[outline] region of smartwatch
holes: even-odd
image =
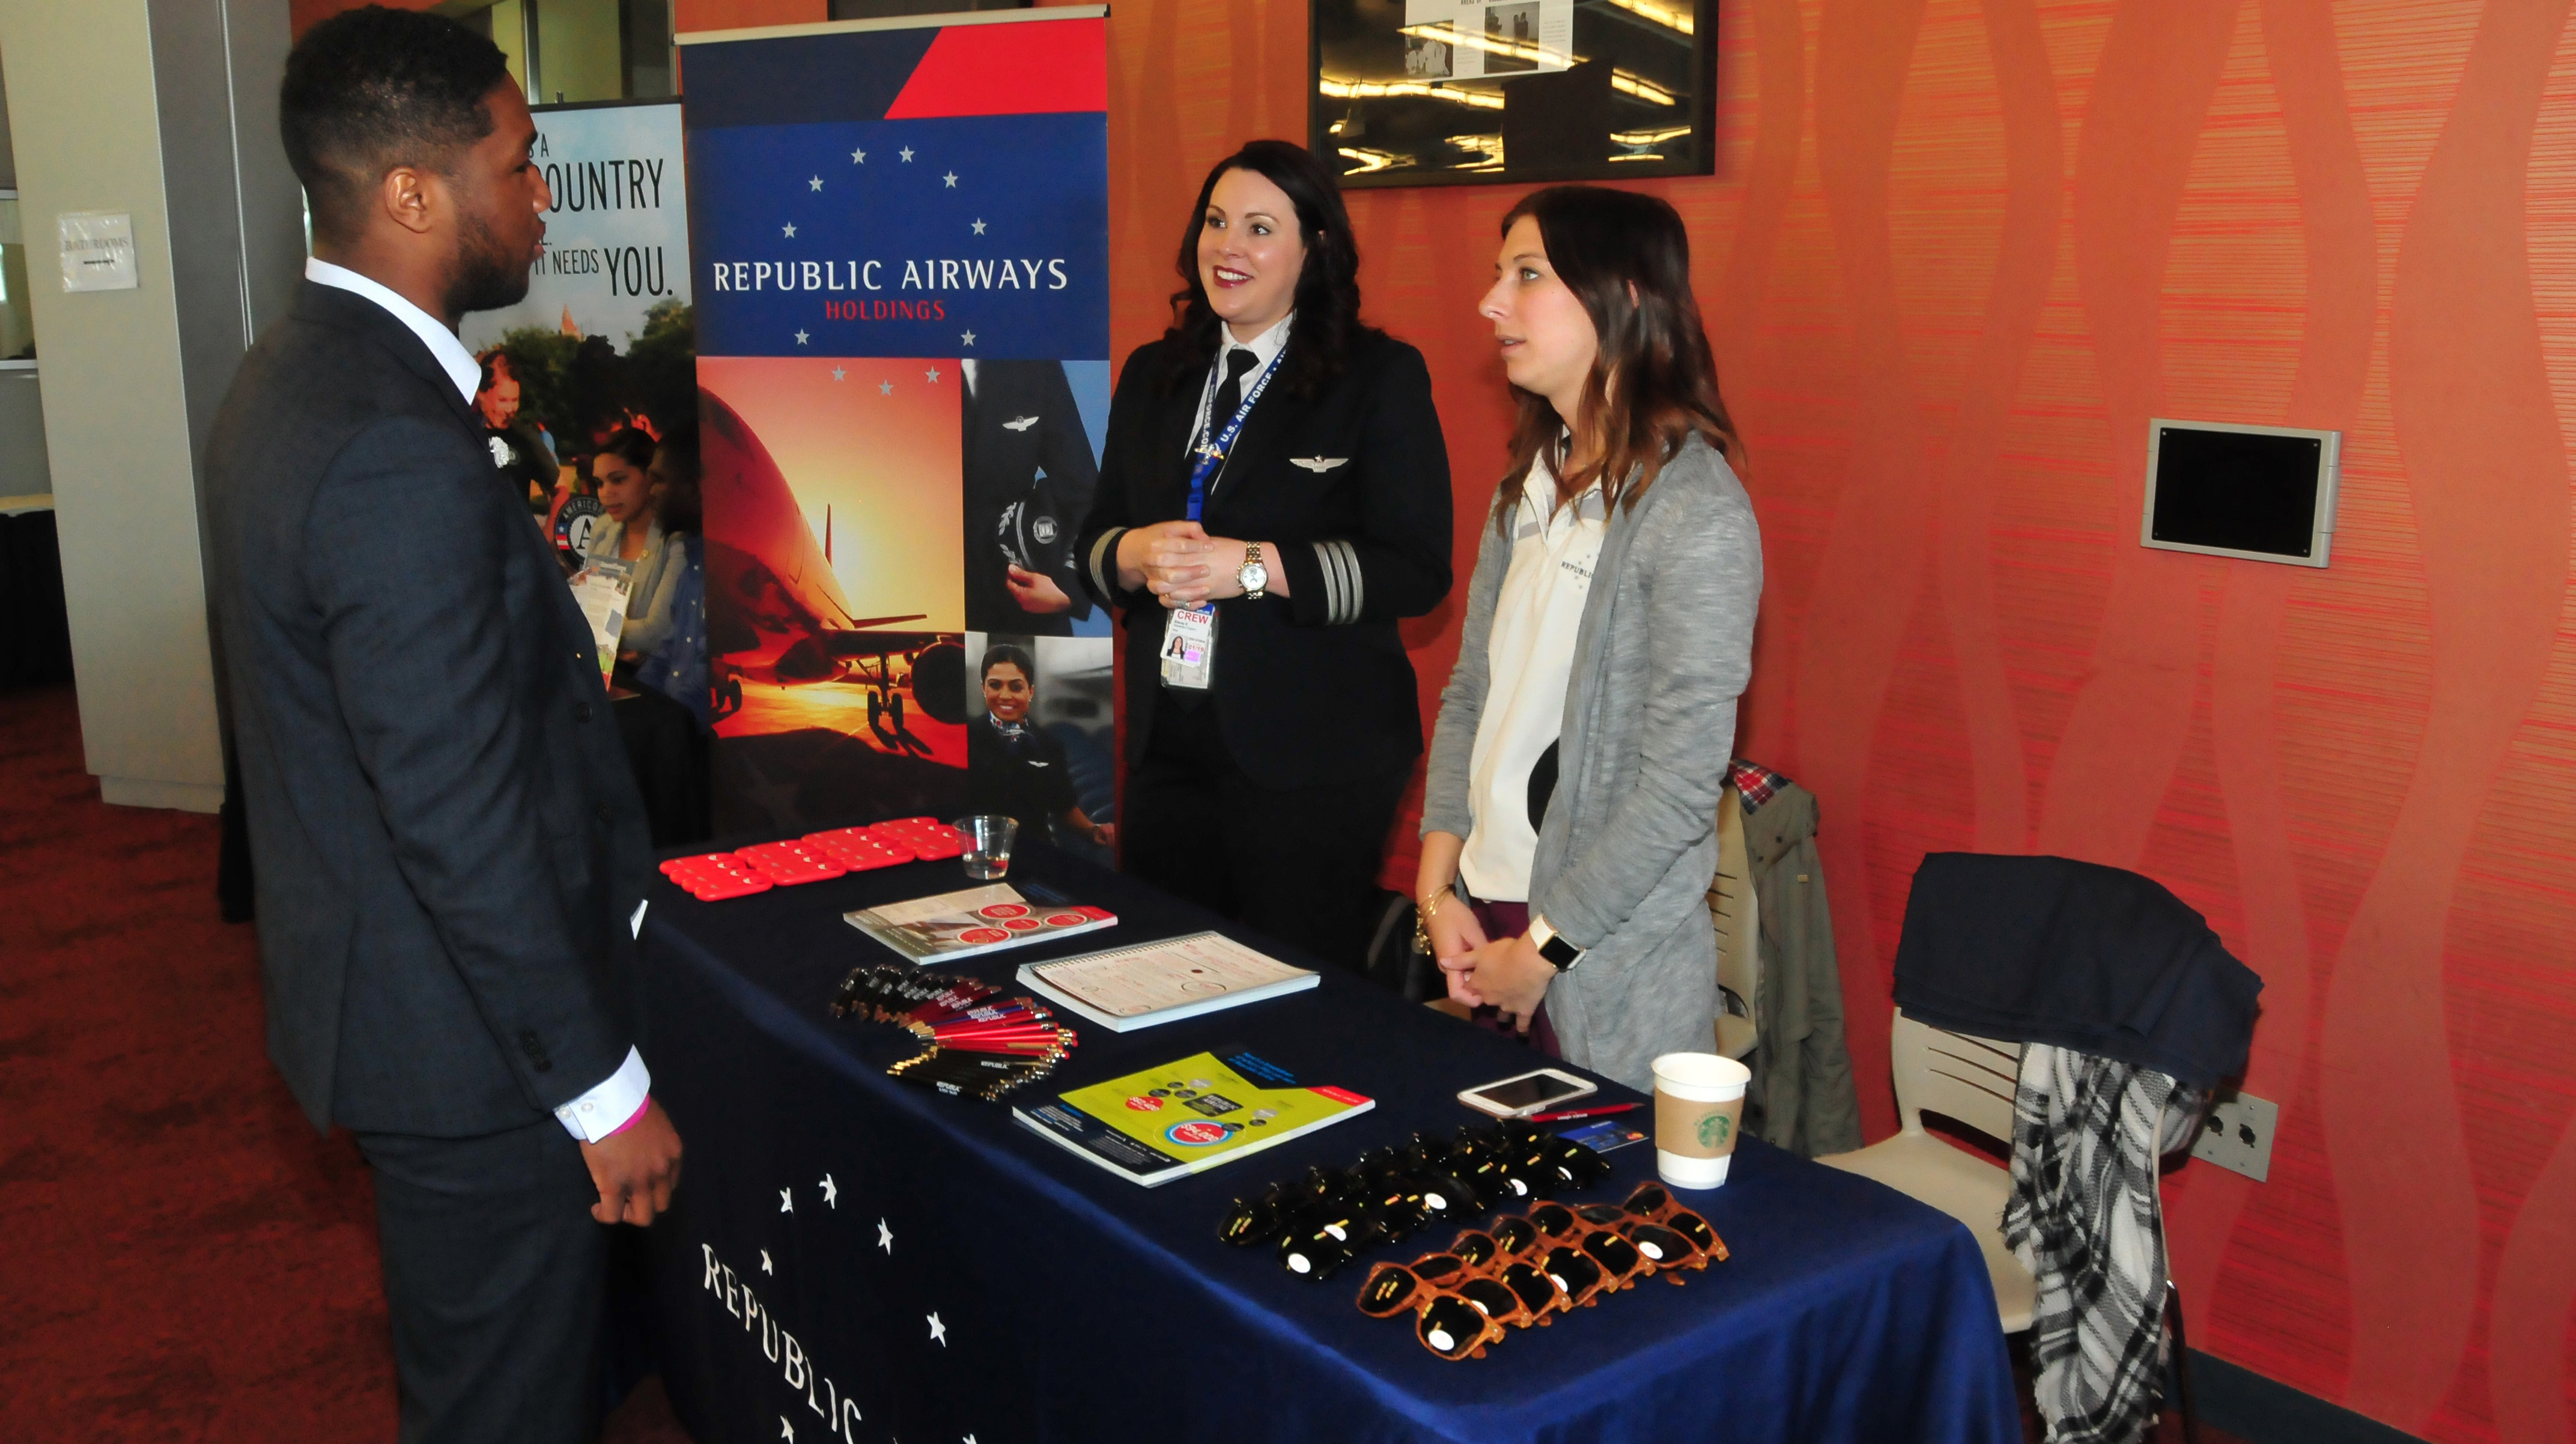
[[[1527,935],[1534,941],[1542,958],[1554,966],[1559,974],[1571,971],[1584,955],[1586,950],[1576,947],[1564,938],[1540,915],[1531,914]]]

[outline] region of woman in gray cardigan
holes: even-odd
[[[1727,460],[1736,447],[1689,279],[1687,231],[1661,199],[1585,186],[1536,191],[1506,216],[1496,284],[1484,299],[1520,409],[1514,456],[1480,544],[1459,658],[1444,694],[1429,761],[1417,899],[1453,998],[1499,1010],[1569,1061],[1644,1090],[1657,1054],[1711,1048],[1717,943],[1705,898],[1718,860],[1714,823],[1732,747],[1761,586],[1760,537],[1748,498]]]

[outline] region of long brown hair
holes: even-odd
[[[1514,386],[1518,415],[1511,443],[1512,460],[1497,499],[1496,523],[1507,528],[1533,461],[1543,458],[1558,480],[1560,502],[1600,482],[1606,504],[1631,508],[1694,433],[1706,438],[1731,464],[1739,458],[1741,445],[1719,393],[1714,363],[1690,280],[1688,232],[1674,207],[1657,197],[1593,186],[1563,184],[1525,196],[1502,220],[1504,235],[1523,217],[1535,218],[1550,266],[1585,308],[1598,336],[1598,351],[1580,403],[1601,448],[1593,462],[1569,472],[1567,434],[1577,419],[1560,417],[1550,399]]]
[[[1350,346],[1371,330],[1360,322],[1359,256],[1354,232],[1333,174],[1305,148],[1283,140],[1253,140],[1209,169],[1182,235],[1175,268],[1185,285],[1170,297],[1174,320],[1165,337],[1175,343],[1163,389],[1196,384],[1218,349],[1219,319],[1210,306],[1199,271],[1198,247],[1213,189],[1227,171],[1239,169],[1257,173],[1278,187],[1292,202],[1308,253],[1293,296],[1298,321],[1281,377],[1289,392],[1308,397],[1343,369]]]

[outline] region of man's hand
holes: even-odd
[[[1006,568],[1006,589],[1020,608],[1034,614],[1056,614],[1070,611],[1072,604],[1071,598],[1052,577],[1011,564]]]
[[[681,1175],[682,1142],[659,1103],[648,1098],[643,1116],[619,1132],[598,1142],[581,1144],[582,1154],[601,1197],[591,1215],[604,1225],[623,1222],[645,1227],[667,1207]]]

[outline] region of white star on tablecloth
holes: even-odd
[[[905,163],[911,163],[915,153],[910,147],[905,147],[899,152],[901,160]]]
[[[930,368],[925,373],[925,378],[929,383],[936,384],[940,378],[940,371],[936,368]]]
[[[770,1257],[764,1248],[759,1250],[762,1272],[766,1275],[774,1275],[774,1268]]]
[[[809,333],[801,329],[795,334],[795,339],[798,345],[802,346],[809,343]]]
[[[975,334],[970,330],[962,333],[961,340],[963,345],[971,348],[975,343]]]
[[[823,181],[818,175],[813,177],[809,181],[809,187],[811,191],[818,192],[823,188]]]
[[[979,236],[985,234],[986,228],[986,222],[979,218],[972,222],[972,232]]]
[[[958,177],[952,170],[944,176],[945,188],[956,188]]]
[[[793,223],[788,223],[783,226],[783,236],[786,238],[794,238],[796,232],[796,228]]]
[[[832,1204],[836,1209],[835,1190],[830,1175],[826,1174],[823,1179],[822,1184],[827,1204]],[[831,375],[837,383],[845,378],[844,368],[837,366],[832,369]]]
[[[792,1188],[781,1188],[781,1213],[793,1213],[792,1196]]]
[[[793,1441],[795,1437],[792,1424],[783,1416],[779,1416],[782,1429],[781,1439],[788,1441]]]
[[[862,149],[854,149],[851,155],[854,164],[864,164],[866,152]]]
[[[947,1327],[935,1312],[927,1315],[931,1339],[941,1343],[945,1348]]]
[[[827,1205],[837,1210],[837,1187],[831,1175],[827,1173],[821,1180],[820,1186]],[[842,368],[836,366],[833,373],[836,380],[842,379]]]
[[[893,386],[890,380],[885,380],[880,382],[880,390],[882,395],[891,396],[893,390]]]
[[[893,1236],[887,1221],[881,1218],[878,1225],[878,1244],[887,1254],[891,1254]]]

